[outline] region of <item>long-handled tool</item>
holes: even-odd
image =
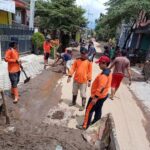
[[[30,77],[28,77],[22,65],[20,63],[21,70],[24,74],[26,78],[24,81],[24,84],[30,81]]]
[[[4,109],[6,120],[6,124],[10,124],[10,119],[8,115],[8,112],[5,99],[4,92],[1,88],[0,91],[0,93],[2,97],[3,103],[2,105]]]

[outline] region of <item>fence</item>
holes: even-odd
[[[8,49],[8,46],[11,39],[11,37],[17,37],[18,39],[18,48],[20,52],[20,54],[26,53],[27,52],[31,52],[32,50],[31,35],[32,37],[33,31],[34,30],[27,28],[29,27],[25,26],[19,25],[21,26],[15,25],[0,25],[0,38],[1,50],[1,54],[3,58],[4,56],[5,50]]]
[[[26,26],[20,25],[21,26],[17,25],[0,25],[0,35],[31,35],[33,32],[33,30]]]

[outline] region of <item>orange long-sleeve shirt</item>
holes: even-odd
[[[19,61],[19,54],[17,50],[15,49],[8,49],[5,54],[5,61],[8,62],[8,72],[13,73],[20,71],[20,66],[17,62],[18,59]]]
[[[79,83],[88,83],[86,82],[92,79],[92,62],[91,62],[88,60],[83,60],[80,58],[78,59],[76,59],[71,68],[69,72],[69,76],[72,76],[75,72],[74,79],[74,80],[78,82]]]
[[[111,86],[112,76],[112,75],[110,72],[109,75],[103,74],[105,73],[100,73],[95,79],[93,83],[92,82],[91,92],[91,96],[92,98],[96,96],[100,99],[105,98],[107,95]]]
[[[49,42],[44,41],[43,46],[44,53],[50,53],[50,51],[52,47],[51,43]]]

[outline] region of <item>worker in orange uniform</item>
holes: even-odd
[[[11,93],[14,98],[14,101],[12,102],[17,103],[19,99],[19,94],[17,86],[19,82],[20,78],[20,65],[21,61],[19,59],[19,53],[17,49],[18,39],[16,38],[12,38],[12,40],[9,44],[9,49],[6,51],[5,56],[5,61],[8,62],[8,68],[9,76],[11,83]]]
[[[82,105],[80,109],[79,110],[79,111],[83,111],[86,103],[86,89],[88,84],[88,88],[91,84],[92,72],[92,62],[91,62],[87,59],[87,55],[88,51],[89,50],[85,49],[81,51],[81,57],[76,59],[71,68],[69,72],[69,74],[67,82],[70,82],[71,78],[73,75],[74,73],[75,75],[74,74],[73,89],[73,94],[72,103],[69,105],[72,106],[76,105],[77,96],[78,92],[79,89],[80,91],[80,92],[82,100]]]
[[[89,99],[86,109],[83,125],[77,125],[76,127],[80,129],[87,129],[91,123],[91,119],[92,119],[93,112],[95,112],[95,114],[94,118],[92,122],[92,124],[99,120],[101,117],[103,103],[104,103],[108,96],[108,92],[111,86],[112,77],[110,69],[106,68],[108,67],[110,63],[110,59],[106,56],[101,56],[99,60],[95,63],[98,63],[100,68],[102,71],[95,79],[93,83],[92,82],[91,93],[91,97]]]
[[[48,64],[48,59],[50,55],[50,53],[52,46],[50,42],[52,40],[48,37],[47,37],[43,44],[44,56],[44,69],[46,69],[46,67]]]

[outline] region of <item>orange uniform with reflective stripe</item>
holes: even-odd
[[[104,70],[106,71],[102,70],[104,71],[96,77],[92,85],[91,90],[91,97],[92,99],[89,99],[89,101],[86,109],[85,116],[83,124],[83,128],[86,129],[90,124],[92,117],[93,112],[95,111],[95,115],[94,119],[98,119],[94,121],[96,121],[101,118],[101,113],[98,112],[101,112],[102,107],[103,103],[104,100],[107,99],[108,92],[110,87],[111,87],[112,75],[109,71],[110,70]],[[94,100],[96,100],[95,104],[92,103],[93,98],[97,98]],[[96,107],[95,105],[99,106],[100,107]]]
[[[83,60],[80,58],[78,59],[76,59],[69,72],[69,76],[72,76],[75,72],[74,78],[75,82],[76,80],[77,82],[82,84],[83,83],[88,83],[86,82],[92,79],[92,62],[91,62],[88,60]]]
[[[91,97],[98,96],[99,99],[105,98],[107,95],[110,87],[111,87],[112,76],[111,72],[108,76],[106,75],[101,73],[101,74],[98,75],[94,81],[91,88]]]
[[[51,43],[50,43],[46,41],[43,43],[44,54],[45,53],[50,53],[50,51],[52,47]]]
[[[12,48],[13,49],[8,49],[5,54],[5,61],[8,62],[8,72],[11,73],[15,73],[19,71],[20,71],[20,65],[15,61],[19,60],[19,54],[17,50]]]

